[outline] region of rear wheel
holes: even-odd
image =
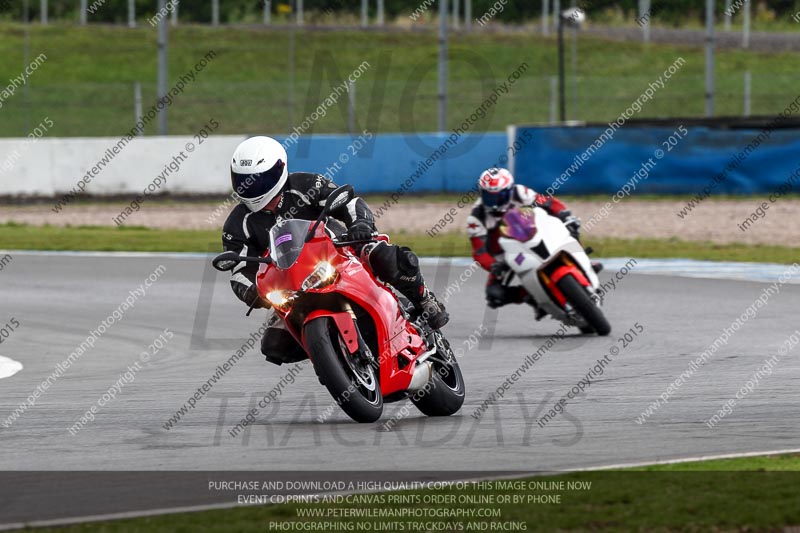
[[[601,310],[592,299],[586,289],[571,275],[565,275],[557,284],[559,289],[576,311],[587,323],[589,328],[584,327],[580,328],[582,333],[590,333],[592,330],[602,337],[608,335],[612,328]]]
[[[362,360],[360,353],[350,354],[337,328],[329,317],[320,317],[309,322],[305,327],[304,333],[308,346],[316,347],[311,357],[316,374],[345,413],[357,422],[365,423],[374,422],[381,416],[383,409],[383,399],[376,369],[369,361]]]
[[[465,385],[458,363],[448,341],[440,332],[434,332],[437,351],[427,362],[432,362],[432,374],[428,383],[420,390],[412,394],[411,401],[422,413],[428,416],[449,416],[459,411],[465,399]]]

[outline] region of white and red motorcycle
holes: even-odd
[[[509,210],[504,216],[501,225],[499,243],[503,250],[505,261],[511,270],[502,281],[508,285],[514,276],[520,280],[523,287],[534,298],[541,310],[567,325],[578,327],[582,333],[596,333],[602,336],[610,334],[611,327],[599,306],[602,300],[599,290],[600,282],[582,245],[573,237],[561,220],[548,214],[544,209],[537,207],[521,207]]]

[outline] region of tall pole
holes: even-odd
[[[577,59],[578,51],[577,46],[578,38],[578,28],[574,26],[571,30],[571,77],[572,78],[571,85],[571,94],[570,107],[572,110],[573,118],[577,117],[579,112],[577,102],[578,102],[577,93]]]
[[[128,0],[128,28],[135,28],[136,26],[135,4],[135,0]]]
[[[219,0],[212,0],[212,26],[216,27],[219,26]]]
[[[439,0],[439,49],[438,110],[438,131],[443,132],[447,129],[447,47],[448,31],[448,0]]]
[[[168,25],[165,17],[161,17],[158,24],[158,73],[157,80],[158,98],[160,102],[167,96],[168,88],[168,64],[167,60],[168,56]],[[168,130],[167,125],[167,107],[165,104],[158,114],[158,129],[159,135],[167,135]],[[161,14],[166,7],[166,0],[158,0],[158,10]]]
[[[385,23],[384,0],[377,0],[377,24],[382,27]]]
[[[289,125],[288,130],[292,130],[294,127],[294,109],[295,105],[294,96],[295,72],[295,55],[296,33],[296,25],[290,25],[288,49],[288,94],[288,119]]]
[[[745,117],[749,117],[751,114],[751,74],[750,70],[746,70],[744,74],[744,108],[743,113]]]
[[[557,27],[558,37],[558,54],[559,98],[559,118],[562,123],[566,121],[565,85],[565,66],[564,27],[563,18],[559,12]]]
[[[271,0],[264,0],[263,13],[263,21],[264,25],[271,25]]]
[[[304,9],[303,0],[297,0],[297,25],[299,26],[303,26],[304,24]]]
[[[714,53],[715,39],[714,16],[714,0],[706,0],[706,27],[707,31],[706,42],[705,65],[706,69],[705,78],[705,116],[710,117],[714,116]]]
[[[731,27],[731,15],[730,11],[731,7],[731,0],[725,0],[724,15],[724,31],[730,31]]]
[[[361,0],[361,27],[368,27],[368,0]]]
[[[170,17],[171,26],[176,27],[178,26],[179,14],[179,8],[180,6],[179,1],[176,0],[174,4],[171,12]]]
[[[472,0],[465,0],[465,12],[464,17],[465,29],[469,32],[472,28]]]
[[[749,48],[750,42],[751,18],[751,0],[745,0],[743,8],[744,8],[743,35],[743,42],[742,46],[745,48]]]
[[[542,34],[546,36],[549,34],[549,0],[541,0],[542,6]]]
[[[642,37],[644,42],[650,42],[650,20],[652,15],[650,7],[650,0],[639,0],[638,3],[639,21],[645,21],[641,24],[642,30]]]
[[[29,0],[23,0],[23,15],[24,31],[23,62],[25,66],[30,65],[30,23]],[[30,99],[29,86],[26,82],[23,86],[24,110],[24,130],[26,135],[31,130],[30,113]]]
[[[553,18],[553,27],[558,29],[560,15],[561,11],[560,0],[553,0],[552,8],[553,10],[552,14]]]
[[[88,9],[87,0],[81,0],[80,5],[80,12],[79,17],[80,15],[80,24],[82,25],[86,25],[87,23],[87,11]]]
[[[356,130],[355,126],[356,87],[354,82],[348,80],[348,130],[351,135],[355,135]]]
[[[134,83],[134,123],[137,123],[142,117],[142,98],[141,85],[138,81]],[[142,135],[144,131],[139,131],[137,127],[137,136]]]
[[[460,25],[459,22],[460,0],[452,0],[453,3],[452,8],[452,26],[454,29],[458,29]]]
[[[42,25],[48,25],[48,0],[40,0],[40,20]]]

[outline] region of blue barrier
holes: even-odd
[[[634,194],[697,194],[733,161],[736,167],[726,172],[727,178],[714,188],[714,194],[748,194],[772,192],[795,171],[800,163],[800,129],[776,129],[746,156],[737,160],[737,155],[763,131],[758,128],[736,129],[722,129],[699,125],[687,125],[688,134],[671,147],[668,140],[679,127],[675,125],[642,125],[628,124],[619,129],[587,158],[581,160],[581,155],[607,131],[607,126],[565,127],[517,127],[513,137],[521,146],[514,156],[513,171],[518,181],[539,191],[545,191],[552,187],[553,194],[614,194],[651,158],[654,163],[646,178],[638,180]],[[657,149],[664,150],[662,159],[654,156]],[[568,176],[562,185],[556,182],[562,175]]]
[[[507,152],[508,137],[504,132],[465,134],[455,137],[443,153],[440,147],[446,145],[451,133],[439,133],[412,135],[400,134],[379,134],[364,143],[360,150],[349,147],[357,139],[346,135],[315,135],[311,137],[302,137],[296,142],[286,142],[286,137],[277,139],[286,144],[291,170],[315,172],[327,175],[336,182],[352,184],[359,193],[375,193],[394,192],[410,178],[415,179],[406,192],[410,193],[447,191],[452,192],[466,191],[473,187],[481,170],[498,163]],[[434,162],[432,155],[438,150],[440,154]]]

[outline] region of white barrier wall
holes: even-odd
[[[212,136],[199,143],[197,136],[139,137],[117,148],[120,138],[80,138],[0,139],[0,196],[54,196],[68,192],[94,168],[95,174],[85,188],[87,193],[98,195],[123,194],[139,194],[173,162],[178,169],[165,175],[166,183],[157,193],[168,192],[174,194],[226,194],[230,192],[229,159],[236,147],[246,136]]]

